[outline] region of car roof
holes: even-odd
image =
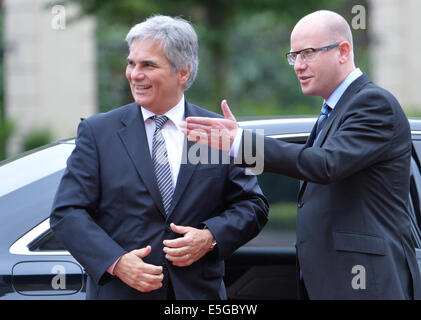
[[[240,127],[247,129],[257,130],[264,128],[264,135],[274,135],[296,133],[309,133],[318,117],[291,117],[285,116],[273,119],[269,118],[240,121],[239,122]]]
[[[299,117],[295,116],[279,116],[277,117],[273,117],[255,118],[248,120],[239,121],[239,125],[243,128],[250,129],[258,129],[264,127],[264,131],[265,135],[276,135],[298,133],[309,133],[318,117],[314,116],[303,116]],[[412,135],[413,134],[421,134],[421,119],[413,118],[408,118]]]
[[[409,118],[409,121],[411,129],[412,134],[421,134],[421,119],[411,118]]]
[[[2,183],[0,185],[0,197],[42,178],[64,169],[65,168],[67,159],[70,155],[75,146],[74,139],[67,141],[59,141],[42,147],[20,155],[14,158],[8,159],[0,163],[0,175]]]

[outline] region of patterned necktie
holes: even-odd
[[[316,134],[316,138],[313,145],[316,144],[317,139],[318,139],[321,132],[323,128],[326,123],[326,119],[327,119],[329,115],[332,110],[332,108],[325,103],[324,103],[322,107],[321,112],[317,121]]]
[[[150,118],[155,121],[156,128],[154,132],[152,146],[152,162],[157,182],[161,195],[164,208],[167,214],[170,207],[174,190],[172,177],[170,165],[168,160],[168,156],[164,138],[161,130],[164,125],[168,119],[166,116],[154,116]]]

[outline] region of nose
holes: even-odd
[[[136,66],[136,67],[128,69],[128,72],[131,79],[132,80],[136,81],[141,80],[145,77],[144,73]]]
[[[294,65],[294,70],[296,71],[300,71],[304,70],[307,66],[306,62],[302,59],[300,54],[299,53],[296,57]]]

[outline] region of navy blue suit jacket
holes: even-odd
[[[398,101],[388,92],[372,83],[366,75],[362,75],[349,86],[331,113],[314,147],[315,127],[304,146],[264,137],[264,153],[259,160],[264,162],[264,171],[283,174],[303,181],[298,196],[297,229],[297,255],[302,274],[310,299],[398,299],[421,298],[421,281],[416,259],[408,212],[409,176],[411,153],[411,140],[409,123]]]
[[[69,251],[84,267],[88,275],[87,299],[165,299],[167,295],[168,277],[170,277],[177,299],[225,299],[226,294],[223,282],[224,268],[224,259],[228,257],[239,247],[257,235],[267,221],[268,204],[257,183],[256,177],[245,175],[245,170],[232,164],[182,164],[180,170],[169,214],[165,214],[154,174],[141,111],[137,104],[133,103],[105,113],[95,115],[81,122],[79,126],[75,149],[69,159],[53,205],[50,222],[55,233]],[[143,260],[148,263],[163,266],[164,274],[163,288],[148,293],[142,293],[131,288],[117,278],[108,274],[106,270],[118,258],[126,252],[151,245],[153,251]],[[208,227],[218,243],[216,249],[188,267],[177,267],[165,259],[162,240],[180,237],[169,228],[171,222],[180,225],[199,228]],[[214,117],[218,115],[186,102],[184,115]],[[188,151],[194,143],[186,142]],[[209,158],[212,152],[207,148]]]

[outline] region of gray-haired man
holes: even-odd
[[[227,297],[223,281],[224,259],[257,234],[267,221],[268,206],[255,177],[245,175],[244,170],[231,164],[214,164],[204,161],[196,165],[184,161],[183,152],[187,153],[193,143],[186,142],[178,124],[189,116],[213,117],[217,115],[184,101],[184,92],[193,82],[198,68],[198,52],[197,36],[191,24],[182,19],[163,16],[154,16],[133,27],[127,35],[130,50],[126,74],[135,102],[103,114],[93,116],[80,123],[74,151],[68,161],[66,170],[58,190],[51,214],[51,226],[70,252],[85,268],[88,274],[87,299],[223,299]]]

